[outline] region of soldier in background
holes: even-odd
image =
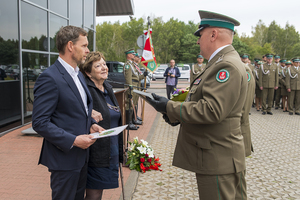
[[[261,108],[262,110],[262,101],[261,94],[262,92],[259,87],[259,75],[260,65],[261,65],[264,63],[257,58],[254,59],[255,63],[255,66],[253,70],[253,76],[255,80],[256,85],[255,90],[255,98],[256,110],[259,111],[260,111]]]
[[[239,57],[241,57],[242,62],[246,64],[251,70],[252,72],[254,68],[254,67],[255,66],[251,65],[250,57],[249,54],[243,54]],[[250,65],[249,63],[250,60]]]
[[[294,105],[295,107],[295,113],[296,115],[300,115],[300,66],[300,60],[299,58],[295,58],[292,60],[294,66],[290,67],[287,69],[286,78],[286,87],[289,94],[288,95],[288,110],[290,115],[293,115]],[[295,101],[295,106],[294,104]]]
[[[280,106],[280,102],[282,94],[281,95],[282,81],[281,79],[283,78],[282,71],[285,71],[285,64],[286,60],[284,59],[282,59],[279,61],[280,65],[278,68],[278,73],[279,83],[277,91],[276,89],[275,102],[275,109],[278,109]],[[276,62],[275,63],[276,65]]]
[[[198,75],[199,74],[204,70],[205,66],[205,64],[203,64],[204,59],[202,55],[200,54],[198,54],[197,57],[197,64],[194,64],[191,69],[190,72],[190,82],[193,82],[194,80]]]
[[[291,67],[292,63],[291,61],[286,61],[285,64],[285,69],[280,69],[280,74],[281,72],[282,78],[280,80],[281,84],[281,88],[282,102],[282,106],[283,112],[288,112],[288,94],[286,86],[286,77],[287,73],[286,73],[288,68]]]
[[[272,111],[271,113],[272,104],[273,106],[274,90],[278,90],[278,81],[279,83],[278,74],[278,68],[276,64],[272,63],[273,59],[273,55],[271,54],[266,54],[267,62],[262,65],[261,66],[261,70],[259,70],[259,82],[260,90],[262,90],[262,106],[263,110],[262,115],[268,114],[273,115]],[[268,103],[268,108],[267,106]]]
[[[262,58],[262,62],[265,63],[267,62],[267,58],[266,55],[263,55]]]
[[[274,63],[279,67],[280,67],[280,63],[281,65],[280,60],[281,60],[279,55],[275,55],[274,58]]]

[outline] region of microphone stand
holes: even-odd
[[[110,83],[113,83],[121,85],[125,87],[127,86],[129,89],[128,99],[129,101],[129,113],[131,117],[132,115],[131,103],[132,97],[132,92],[133,88],[142,89],[147,90],[147,88],[140,87],[136,86],[134,86],[120,82],[118,82],[107,79],[106,81]],[[128,146],[129,132],[129,126],[127,126],[127,133],[126,144],[127,142],[125,152],[126,154],[128,150]],[[132,123],[132,119],[130,116],[129,123]],[[127,161],[127,156],[125,156],[125,161],[126,159],[125,164]]]

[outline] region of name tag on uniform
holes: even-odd
[[[196,79],[193,84],[196,85],[198,85],[201,81],[203,79],[200,78],[198,79]]]

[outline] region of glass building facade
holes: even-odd
[[[61,26],[72,25],[84,28],[88,33],[89,48],[91,51],[95,50],[95,34],[96,0],[2,0],[0,3],[0,23],[1,27],[0,32],[0,135],[8,131],[26,124],[31,121],[32,110],[34,98],[33,93],[33,88],[36,80],[41,73],[48,67],[54,63],[58,56],[58,51],[56,47],[55,40],[56,34]]]

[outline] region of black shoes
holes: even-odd
[[[275,110],[279,109],[277,108],[279,107],[275,107]]]
[[[265,115],[267,113],[264,111],[263,110],[262,115]]]
[[[141,118],[137,116],[137,118],[139,121],[143,121],[142,118]]]
[[[271,112],[267,112],[267,114],[272,115],[274,114]]]
[[[137,119],[138,120],[133,119],[132,122],[133,124],[138,125],[142,125],[143,123],[143,122]]]
[[[293,112],[289,112],[289,115],[293,115]]]
[[[296,112],[295,115],[300,115],[300,113]]]
[[[135,124],[129,123],[128,126],[129,130],[138,130],[139,127],[134,125]]]

